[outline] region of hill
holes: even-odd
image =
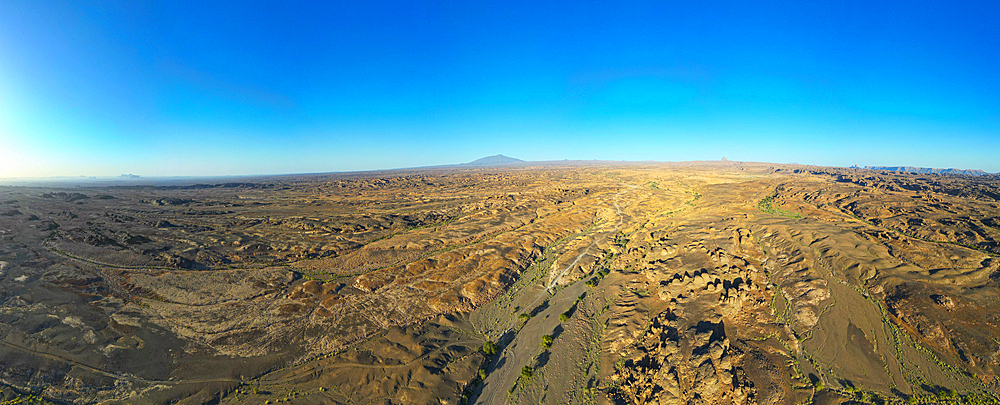
[[[525,161],[500,154],[484,157],[461,165],[474,166],[490,166],[507,165],[519,163],[523,163]]]

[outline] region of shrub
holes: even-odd
[[[486,341],[483,345],[482,347],[482,351],[487,355],[491,356],[497,353],[497,348],[494,342],[490,341]]]
[[[533,368],[529,366],[523,366],[521,370],[521,377],[528,379],[532,378],[533,374]]]
[[[569,320],[569,315],[565,313],[559,315],[559,321],[561,322],[565,322]]]
[[[552,346],[553,338],[551,335],[544,335],[543,337],[542,335],[542,340],[541,344],[540,344],[543,349],[547,349]]]

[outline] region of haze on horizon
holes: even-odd
[[[790,2],[617,3],[613,6],[578,2],[455,2],[308,3],[260,2],[106,2],[88,5],[77,2],[10,0],[0,6],[0,177],[105,176],[133,173],[144,176],[269,174],[368,170],[459,163],[498,153],[526,160],[586,159],[679,161],[721,159],[842,166],[873,165],[977,169],[1000,173],[1000,31],[1000,5],[996,2]]]

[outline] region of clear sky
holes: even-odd
[[[587,159],[680,161],[721,159],[846,166],[854,164],[973,168],[1000,173],[1000,3],[996,1],[667,2],[516,1],[394,2],[365,1],[281,2],[4,0],[0,2],[0,176],[215,175],[349,171],[457,163],[499,153],[527,160]]]

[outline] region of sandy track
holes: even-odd
[[[582,259],[597,242],[597,238],[569,264],[541,291],[532,304],[532,308],[549,295],[549,303],[546,309],[532,317],[517,333],[496,359],[490,363],[487,370],[489,374],[477,390],[478,394],[473,396],[473,404],[503,404],[507,402],[507,396],[501,393],[513,386],[519,376],[521,368],[529,363],[539,351],[538,343],[543,335],[551,334],[559,324],[558,316],[567,310],[575,303],[576,299],[586,288],[582,279],[577,281],[552,295],[552,289],[564,275]],[[622,211],[617,201],[624,192],[634,190],[638,186],[622,184],[628,188],[615,194],[612,203],[620,219],[610,234],[614,235],[624,221]]]

